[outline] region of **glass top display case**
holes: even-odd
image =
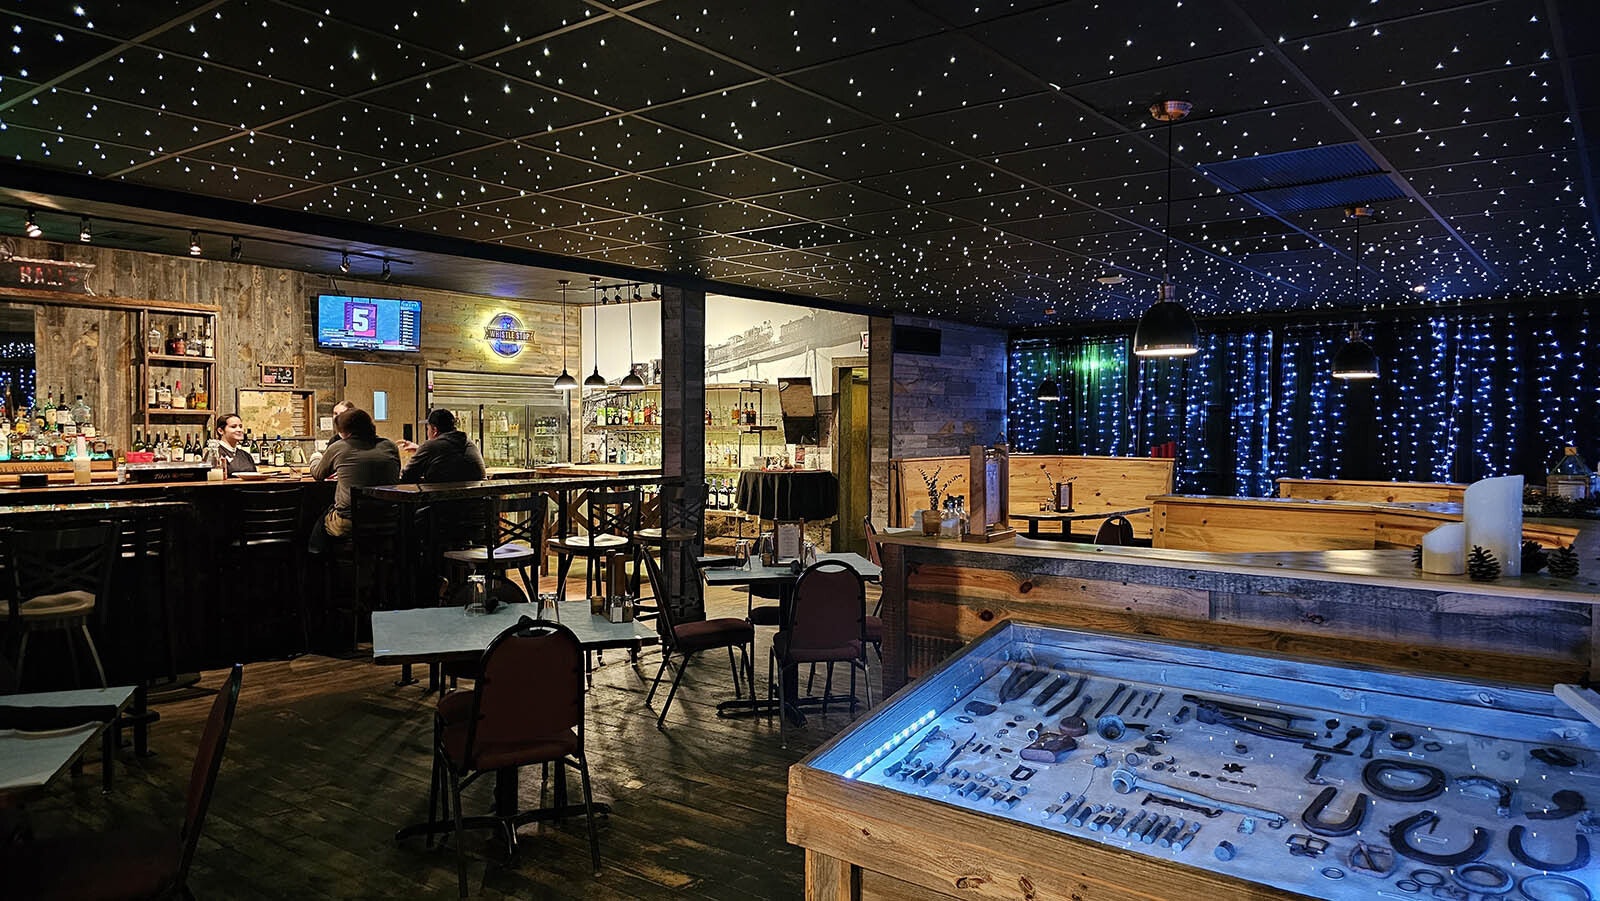
[[[1011,621],[1000,624],[811,755],[791,772],[790,840],[868,871],[885,864],[884,848],[927,822],[930,846],[945,849],[899,874],[929,872],[927,887],[961,885],[960,867],[986,842],[1025,871],[1017,878],[1045,897],[1051,867],[1073,881],[1092,871],[1114,886],[1124,871],[1142,897],[1453,898],[1591,899],[1600,894],[1600,860],[1589,853],[1600,826],[1600,731],[1547,691],[1318,663],[1153,639],[1052,628]],[[1031,872],[1028,856],[1003,849],[1021,844],[1052,849]],[[831,834],[826,822],[848,822],[850,816],[877,824]]]

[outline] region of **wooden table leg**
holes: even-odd
[[[859,868],[846,861],[808,849],[805,853],[805,901],[858,901],[861,897],[861,872]]]

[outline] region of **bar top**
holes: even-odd
[[[509,494],[595,487],[627,486],[676,483],[678,478],[664,478],[658,475],[612,476],[583,476],[525,479],[504,479],[452,483],[406,484],[368,487],[354,489],[358,497],[384,502],[402,504],[417,504]]]
[[[1583,559],[1591,562],[1576,580],[1561,580],[1541,574],[1476,583],[1467,576],[1428,574],[1414,567],[1408,549],[1372,549],[1251,553],[1226,553],[1064,543],[1020,538],[1008,544],[965,543],[949,539],[930,538],[912,530],[882,532],[883,543],[948,552],[957,555],[1073,560],[1079,562],[1180,570],[1190,572],[1301,579],[1497,597],[1576,601],[1600,604],[1600,566],[1593,564],[1595,546],[1600,543],[1600,523],[1572,520],[1541,520],[1579,529],[1581,534],[1574,544]]]

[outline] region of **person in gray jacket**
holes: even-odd
[[[310,475],[317,480],[337,479],[334,502],[313,527],[308,543],[311,553],[322,553],[330,549],[332,540],[347,538],[351,532],[352,488],[396,484],[400,474],[399,450],[394,443],[378,436],[370,414],[357,408],[346,409],[335,418],[335,428],[340,440],[329,445],[323,456],[311,466]]]
[[[427,440],[415,449],[415,454],[400,475],[400,483],[425,483],[475,481],[485,479],[487,474],[484,460],[478,447],[458,428],[455,414],[447,409],[439,408],[430,412],[426,422]]]

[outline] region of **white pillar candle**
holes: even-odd
[[[1466,549],[1465,544],[1466,529],[1464,523],[1449,523],[1438,527],[1423,536],[1422,568],[1424,572],[1436,574],[1459,575],[1465,572]]]
[[[1481,480],[1469,486],[1465,492],[1464,519],[1466,530],[1464,547],[1469,553],[1472,546],[1479,545],[1495,555],[1503,577],[1521,577],[1522,512],[1523,476],[1516,475]]]

